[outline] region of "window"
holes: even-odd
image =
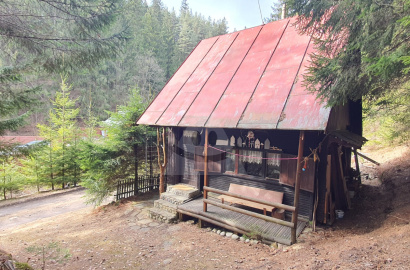
[[[239,150],[239,160],[238,173],[256,176],[263,176],[263,152],[259,151],[245,150]]]
[[[211,172],[219,172],[219,173],[223,171],[222,161],[224,157],[224,154],[217,150],[209,148],[208,151],[208,171]],[[197,171],[204,171],[204,147],[202,146],[196,146],[195,149],[195,153],[194,158],[195,162],[194,165],[194,169]]]
[[[266,177],[269,178],[279,179],[280,175],[280,159],[281,155],[276,153],[267,153],[266,168]]]
[[[226,156],[225,164],[225,168],[226,172],[229,172],[234,173],[235,171],[235,156],[234,152],[236,150],[231,150],[231,151],[227,151]],[[233,153],[231,153],[232,151],[233,151]]]

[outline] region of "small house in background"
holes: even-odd
[[[42,142],[44,139],[42,137],[38,136],[0,136],[0,141],[11,144],[19,144],[22,146],[28,146],[36,144]]]
[[[257,232],[262,239],[289,244],[296,242],[296,238],[308,221],[332,224],[335,219],[335,210],[346,210],[350,208],[349,191],[358,185],[360,181],[358,164],[352,168],[352,153],[362,146],[365,140],[362,136],[362,108],[360,100],[331,108],[317,100],[314,94],[306,91],[303,83],[310,61],[310,56],[315,50],[312,38],[306,35],[300,35],[294,25],[294,19],[285,19],[260,26],[204,40],[200,42],[146,110],[136,123],[168,128],[168,149],[167,185],[182,183],[196,187],[205,194],[202,198],[179,205],[177,212],[242,233]]]

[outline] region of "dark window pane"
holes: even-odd
[[[267,153],[267,158],[268,158],[266,163],[267,167],[266,168],[266,177],[271,178],[279,179],[280,173],[280,154],[272,153]]]
[[[227,151],[226,155],[225,164],[225,170],[229,172],[234,172],[235,170],[235,155],[233,154],[228,153],[232,151],[234,150],[231,150],[231,151]]]
[[[257,176],[263,176],[262,157],[262,152],[258,151],[244,150],[240,150],[239,153],[239,165],[238,172],[242,174],[252,175]]]

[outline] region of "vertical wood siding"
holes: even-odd
[[[283,203],[287,205],[293,205],[294,195],[294,188],[286,185],[282,185],[276,180],[266,180],[262,178],[258,179],[252,179],[244,177],[240,177],[236,175],[232,176],[224,174],[225,175],[209,175],[209,185],[210,187],[226,191],[228,191],[230,183],[232,183],[254,187],[270,190],[282,192],[284,193]],[[310,220],[312,219],[313,205],[313,193],[302,190],[300,191],[299,210],[299,215],[309,219]],[[287,217],[292,213],[286,213]]]

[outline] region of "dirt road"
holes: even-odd
[[[0,207],[0,231],[1,231],[45,218],[53,217],[62,214],[86,208],[92,208],[92,206],[85,203],[85,199],[84,197],[85,193],[84,189],[77,189],[77,190],[69,192],[57,194],[53,196],[40,198],[9,206]]]

